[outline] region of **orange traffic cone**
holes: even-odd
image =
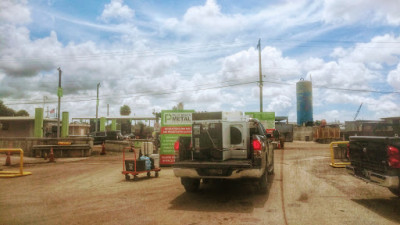
[[[55,162],[53,148],[51,148],[49,156],[49,162]]]
[[[100,154],[101,155],[105,155],[106,154],[105,150],[105,146],[104,141],[102,145],[102,150]]]
[[[6,161],[5,166],[11,166],[10,152],[7,152]]]

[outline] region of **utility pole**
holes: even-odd
[[[257,47],[259,51],[259,80],[260,96],[260,112],[263,112],[263,87],[262,74],[261,57],[261,39],[259,39]]]
[[[58,109],[57,126],[57,138],[61,137],[60,136],[60,110],[61,102],[61,98],[63,95],[63,91],[61,85],[61,77],[62,71],[59,66],[58,70],[59,72],[59,82],[57,96],[58,94]]]
[[[109,104],[107,104],[107,118],[109,115]]]
[[[42,106],[43,110],[45,109],[46,99],[48,99],[47,96],[43,96],[43,108]]]
[[[97,95],[96,110],[96,117],[95,126],[95,130],[97,133],[98,124],[97,126],[98,122],[98,115],[99,99],[99,91],[100,83],[98,83],[97,86]]]

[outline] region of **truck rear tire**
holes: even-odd
[[[398,197],[400,197],[400,186],[396,188],[388,188],[392,193]]]
[[[270,153],[272,154],[268,154],[267,157],[268,157],[267,160],[268,165],[267,166],[267,171],[268,175],[273,175],[274,173],[274,150],[273,147]]]
[[[284,149],[284,145],[285,141],[284,139],[280,139],[281,150],[282,149]]]
[[[258,194],[266,194],[267,192],[268,187],[267,183],[268,185],[267,176],[267,172],[266,172],[259,178],[258,182],[257,191]]]
[[[181,178],[181,182],[184,187],[186,191],[192,193],[198,191],[200,184],[200,179],[188,178]]]

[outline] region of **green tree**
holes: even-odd
[[[6,106],[4,104],[2,100],[0,100],[0,116],[29,116],[29,113],[25,110],[20,110],[17,112],[13,109],[9,108]]]
[[[18,113],[17,111],[15,115],[18,116],[29,116],[29,113],[25,110],[19,110]]]
[[[4,104],[2,100],[0,100],[0,116],[14,116],[16,113],[13,109],[9,108],[6,106]]]
[[[120,115],[126,116],[130,115],[131,111],[130,107],[127,105],[123,105],[122,107],[121,105],[120,111]]]
[[[183,102],[179,102],[177,105],[172,108],[172,110],[183,110],[184,109],[184,105]]]

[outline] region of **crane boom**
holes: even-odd
[[[355,115],[353,120],[355,121],[358,115],[363,104],[364,103],[361,103]]]

